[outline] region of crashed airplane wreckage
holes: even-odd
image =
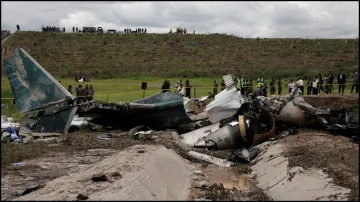
[[[204,111],[206,115],[201,118],[191,118],[188,108],[190,101],[181,94],[169,93],[159,93],[131,103],[109,103],[98,101],[91,101],[81,104],[75,104],[75,97],[70,93],[23,49],[17,48],[13,54],[4,61],[4,68],[10,82],[11,87],[16,99],[16,103],[20,113],[26,113],[21,125],[26,129],[34,132],[51,133],[56,132],[67,133],[74,115],[78,113],[80,117],[88,117],[93,118],[88,122],[123,129],[129,129],[135,126],[144,125],[157,129],[170,128],[181,130],[183,134],[180,137],[183,142],[193,147],[219,149],[243,148],[241,151],[243,158],[249,160],[252,155],[247,149],[275,137],[275,131],[284,126],[302,126],[342,132],[349,135],[358,134],[359,127],[357,113],[352,114],[345,110],[336,111],[317,109],[305,102],[302,97],[298,97],[299,89],[294,90],[290,95],[268,98],[261,96],[266,87],[260,87],[248,97],[241,95],[240,91],[235,85],[235,79],[230,74],[223,77],[227,88],[216,95],[214,100],[207,105]],[[190,124],[203,119],[201,126],[195,127],[182,127]],[[195,99],[202,102],[207,98]]]

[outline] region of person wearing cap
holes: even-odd
[[[353,84],[351,89],[351,93],[353,92],[354,86],[355,88],[355,92],[358,93],[359,93],[359,77],[358,72],[355,72],[353,76]]]

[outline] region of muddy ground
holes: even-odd
[[[118,131],[110,131],[112,138],[106,139],[100,139],[104,132],[81,131],[61,136],[61,141],[45,144],[41,154],[37,158],[19,159],[21,166],[2,165],[1,176],[1,200],[11,200],[42,187],[51,180],[87,168],[109,156],[128,147],[139,144],[161,144],[168,148],[174,149],[177,153],[201,170],[201,174],[194,179],[189,200],[199,200],[203,199],[218,200],[272,200],[256,186],[256,181],[250,176],[246,186],[241,187],[233,180],[251,174],[251,164],[240,164],[232,168],[221,168],[205,162],[193,159],[186,154],[189,148],[180,145],[176,133],[171,130],[158,132],[149,140],[136,140],[132,137],[126,136],[126,132]],[[290,167],[300,166],[306,169],[312,167],[322,169],[333,178],[335,184],[352,189],[348,200],[359,200],[359,146],[350,142],[348,137],[336,136],[320,131],[301,129],[298,134],[289,136],[277,141],[288,146],[284,155],[289,158]],[[347,95],[341,96],[325,95],[322,102],[315,96],[304,96],[305,100],[317,107],[331,107],[336,109],[358,105],[358,96]],[[210,151],[198,149],[197,151],[225,159],[230,157],[232,151]],[[36,143],[31,141],[30,145],[40,146]],[[4,152],[2,147],[2,158]]]

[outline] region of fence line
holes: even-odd
[[[175,88],[168,88],[170,89],[146,90],[148,89],[142,90],[140,90],[136,92],[119,93],[111,94],[97,94],[94,96],[92,97],[105,97],[114,96],[133,95],[138,94],[153,93],[159,92],[159,93],[165,90],[170,91],[175,90]],[[194,97],[198,97],[196,95],[196,90],[199,89],[208,89],[211,91],[215,89],[215,87],[214,86],[208,87],[197,86],[193,86],[191,87],[184,87],[184,89],[189,89],[187,88],[193,89],[193,93]],[[323,84],[322,86],[326,88],[328,86],[338,86],[342,84]],[[6,98],[1,98],[1,100],[11,100],[16,99],[13,97],[4,97]],[[337,88],[333,88],[331,93],[327,93],[330,94],[339,94],[335,91],[339,89]],[[244,89],[250,88],[255,89],[253,88],[257,88],[257,85],[253,86],[243,86]],[[351,85],[351,86],[356,83],[347,83],[349,84],[345,84],[345,87],[349,85]],[[86,97],[90,97],[88,96],[75,96],[79,98]],[[307,90],[308,85],[307,87],[305,84],[304,89],[304,91]],[[222,88],[221,86],[219,87],[218,85],[217,89]],[[285,86],[287,90],[289,86]],[[355,89],[354,89],[355,91],[357,90]],[[284,92],[286,92],[285,89]],[[277,85],[276,88],[277,90]],[[103,90],[105,89],[100,89]]]

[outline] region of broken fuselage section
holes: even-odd
[[[20,113],[24,113],[24,118],[20,124],[28,130],[35,132],[43,132],[47,133],[58,132],[67,133],[74,115],[78,112],[81,117],[88,117],[93,118],[88,122],[118,128],[129,128],[138,125],[146,125],[157,128],[175,128],[180,125],[189,123],[191,121],[186,112],[184,106],[184,99],[182,95],[171,93],[161,93],[130,103],[109,103],[98,101],[92,101],[80,104],[74,104],[75,97],[71,94],[53,77],[24,50],[21,48],[16,48],[13,54],[4,60],[4,68],[10,82],[11,87],[15,97],[16,103]]]

